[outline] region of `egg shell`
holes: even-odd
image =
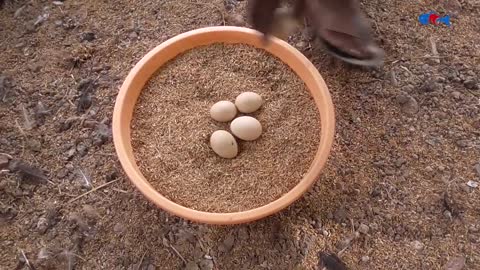
[[[237,113],[237,109],[234,103],[233,103],[229,101],[220,101],[211,106],[210,113],[210,114],[213,119],[220,122],[226,122],[230,121],[235,117]]]
[[[218,130],[213,132],[210,138],[210,145],[212,149],[215,153],[221,157],[230,159],[236,157],[238,153],[238,145],[233,135],[228,132],[224,130]]]
[[[256,119],[252,117],[248,116],[242,116],[233,120],[230,125],[230,129],[235,136],[243,140],[248,141],[252,141],[260,137],[262,131],[262,127],[260,122]]]
[[[235,105],[240,112],[245,113],[250,113],[254,112],[259,109],[262,105],[263,101],[261,96],[259,94],[252,92],[244,92],[237,96],[236,100],[235,101]]]

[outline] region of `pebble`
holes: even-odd
[[[361,261],[365,263],[369,261],[370,260],[369,256],[362,256],[361,259]]]
[[[468,140],[457,140],[456,143],[457,146],[461,148],[464,148],[468,147],[469,143]]]
[[[412,115],[416,114],[419,110],[419,106],[417,101],[412,96],[405,94],[399,94],[396,99],[400,106],[401,106],[401,112],[407,115]]]
[[[463,257],[453,257],[444,265],[443,269],[446,270],[461,270],[465,267],[466,259]]]
[[[334,220],[338,223],[341,223],[345,221],[347,216],[347,213],[345,209],[343,208],[337,208],[333,215]]]
[[[461,95],[461,93],[457,91],[453,91],[452,94],[453,98],[458,99],[460,99]]]
[[[470,225],[468,229],[469,233],[476,233],[480,232],[480,225]]]
[[[87,153],[88,148],[87,147],[85,144],[78,144],[76,148],[76,150],[78,153],[80,157],[82,157],[86,155]]]
[[[403,158],[402,157],[398,158],[395,162],[395,166],[398,168],[399,168],[406,163],[406,160]]]
[[[80,95],[80,96],[77,103],[77,112],[82,113],[86,112],[91,106],[92,104],[92,99],[91,95],[87,92],[85,92]]]
[[[191,261],[187,263],[185,267],[185,270],[200,270],[200,269],[197,264],[193,261]]]
[[[76,152],[76,148],[74,147],[73,147],[66,152],[67,160],[68,160],[72,159]]]
[[[64,168],[60,169],[57,173],[57,177],[58,179],[62,179],[66,177],[68,175],[69,171],[68,169]]]
[[[447,0],[449,1],[445,1],[443,6],[444,6],[447,11],[450,11],[450,13],[454,13],[454,15],[458,15],[456,13],[460,12],[462,10],[462,6],[460,2],[457,0]]]
[[[246,227],[241,227],[238,232],[238,238],[241,240],[248,240],[249,236],[249,235],[248,231]]]
[[[416,240],[411,243],[411,244],[414,249],[418,250],[422,250],[424,248],[424,244],[421,242],[417,240]]]
[[[86,217],[90,219],[95,219],[100,217],[100,216],[96,210],[90,205],[84,205],[83,208],[83,213],[85,216]]]
[[[229,25],[238,26],[245,26],[245,21],[242,15],[240,14],[228,14],[225,19],[226,19],[226,21]]]
[[[367,234],[369,231],[369,226],[365,224],[360,224],[359,229],[358,227],[357,231],[363,234]]]
[[[85,32],[84,34],[83,32],[81,39],[82,41],[86,41],[90,42],[96,39],[96,37],[94,33],[92,32]]]
[[[38,221],[36,227],[38,231],[40,234],[44,234],[48,228],[48,220],[44,217],[40,217]]]
[[[134,40],[138,39],[138,35],[137,32],[133,31],[129,34],[129,38],[133,40]]]
[[[464,86],[468,89],[473,90],[478,90],[479,88],[478,84],[476,79],[472,77],[468,77],[464,82]]]
[[[305,48],[307,45],[307,43],[303,41],[298,41],[300,42],[297,42],[295,46],[297,47],[295,48],[301,49]]]
[[[42,151],[42,143],[39,142],[41,141],[34,139],[32,139],[28,141],[28,146],[32,151],[36,152],[40,152],[41,149]]]
[[[469,241],[474,244],[478,243],[478,240],[476,236],[472,234],[469,234],[468,237]]]
[[[201,260],[200,263],[200,269],[203,270],[212,270],[214,267],[213,261],[212,260],[204,259],[206,260]]]
[[[103,145],[104,144],[109,141],[112,136],[112,131],[110,127],[103,123],[101,123],[97,125],[95,131],[92,133],[93,137],[93,141],[94,145],[99,146]]]
[[[342,250],[349,246],[349,245],[351,241],[351,239],[350,238],[346,238],[346,239],[339,241],[336,246],[338,250]]]
[[[435,79],[432,79],[424,83],[420,89],[421,90],[425,92],[432,92],[437,91],[442,89],[442,85],[438,83],[437,83]]]
[[[480,178],[480,163],[477,163],[474,167],[475,170],[478,177]]]
[[[443,213],[444,217],[450,220],[453,218],[452,215],[452,214],[449,210],[445,210]]]
[[[227,236],[223,242],[219,247],[220,250],[224,252],[230,252],[228,251],[232,250],[235,240],[234,236],[230,234],[230,235]]]
[[[125,232],[125,227],[124,225],[120,223],[117,223],[115,224],[113,229],[115,233],[119,234],[123,234],[121,233]]]

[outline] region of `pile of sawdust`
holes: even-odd
[[[163,195],[175,202],[193,209],[214,212],[230,212],[246,210],[264,205],[280,197],[291,189],[301,180],[311,164],[318,146],[320,129],[320,118],[314,102],[304,84],[288,66],[264,51],[245,45],[232,45],[216,44],[189,51],[169,62],[154,75],[144,89],[137,103],[132,124],[132,142],[137,162],[142,172],[154,187]],[[262,124],[264,132],[258,140],[251,142],[239,142],[240,154],[233,160],[220,158],[209,148],[209,137],[213,131],[220,129],[228,130],[228,124],[218,123],[209,117],[210,106],[220,100],[232,100],[243,91],[253,91],[261,95],[265,101],[261,109],[253,114]]]

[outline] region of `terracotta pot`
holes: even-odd
[[[209,27],[186,32],[170,39],[159,45],[142,58],[129,73],[122,86],[117,97],[113,115],[113,139],[118,157],[126,173],[135,186],[151,201],[159,207],[175,215],[192,221],[210,224],[236,224],[249,222],[260,219],[278,212],[291,204],[300,197],[314,184],[327,160],[333,142],[335,121],[333,104],[327,87],[322,77],[310,61],[296,49],[280,39],[274,38],[269,45],[264,46],[261,39],[261,34],[254,30],[238,27],[223,26],[219,27]],[[321,137],[318,150],[312,164],[302,180],[291,190],[278,199],[264,206],[242,212],[224,213],[213,213],[198,211],[177,204],[164,197],[150,185],[147,179],[143,176],[136,163],[131,143],[131,131],[130,126],[136,102],[144,86],[154,72],[167,62],[181,53],[198,46],[207,45],[213,43],[240,43],[247,44],[264,49],[277,57],[289,66],[305,83],[313,97],[321,117]]]

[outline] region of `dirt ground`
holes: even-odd
[[[136,1],[115,0],[107,1],[27,1],[5,0],[0,11],[0,151],[25,163],[9,162],[11,172],[1,171],[0,181],[0,269],[317,269],[319,251],[336,253],[350,269],[480,269],[480,89],[480,4],[478,0],[364,1],[362,5],[387,56],[385,66],[376,71],[353,68],[333,60],[302,31],[290,39],[318,68],[329,86],[336,107],[337,135],[329,161],[315,187],[299,201],[279,214],[251,224],[229,227],[205,226],[191,223],[165,213],[146,201],[127,180],[116,158],[109,128],[116,94],[129,69],[148,51],[166,39],[182,32],[204,26],[240,23],[231,14],[245,15],[245,2],[216,0]],[[420,26],[416,16],[430,10],[451,14],[453,26]],[[23,180],[18,175],[23,172],[32,176]],[[7,162],[2,154],[0,167]],[[76,197],[90,190],[94,190],[81,198]]]

